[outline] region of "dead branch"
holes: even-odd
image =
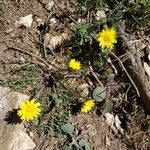
[[[130,81],[135,89],[137,93],[138,97],[140,97],[139,91],[137,87],[131,77],[128,72],[119,58],[112,52],[111,51],[112,56],[114,56],[118,61],[121,67],[128,77]]]
[[[38,65],[43,67],[43,63],[47,69],[48,70],[52,69],[57,68],[54,64],[48,64],[45,60],[38,56],[28,51],[15,47],[8,47],[7,50],[11,50],[10,49],[22,52],[31,56],[37,59],[39,62],[37,62]],[[41,65],[41,63],[42,63],[42,64]]]

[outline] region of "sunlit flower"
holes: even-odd
[[[104,29],[98,34],[97,39],[101,48],[103,49],[106,48],[112,49],[114,47],[114,43],[117,43],[116,37],[117,37],[116,33],[117,34],[115,29],[113,28],[107,28],[105,29]]]
[[[28,100],[21,103],[20,106],[20,107],[17,113],[20,118],[24,121],[35,120],[33,119],[37,118],[41,111],[41,109],[39,107],[41,104],[34,99],[33,99],[30,101]]]
[[[73,69],[74,70],[80,70],[81,68],[81,63],[78,61],[74,59],[71,59],[69,63],[69,68]]]
[[[88,100],[87,100],[84,102],[83,103],[81,107],[81,112],[86,113],[90,111],[93,107],[95,103],[94,100],[90,99]]]

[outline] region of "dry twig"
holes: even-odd
[[[37,59],[37,60],[39,60],[41,63],[38,62],[37,64],[40,66],[42,66],[43,67],[43,65],[42,64],[44,64],[47,69],[47,70],[54,69],[54,68],[57,68],[54,64],[49,64],[43,59],[40,57],[28,51],[16,47],[8,47],[7,50],[12,49],[17,51],[19,51],[29,55]],[[41,63],[43,63],[41,64]]]
[[[129,79],[135,89],[137,93],[138,97],[140,97],[139,91],[137,87],[129,74],[123,64],[121,60],[112,52],[111,51],[112,56],[114,56],[118,61],[124,72],[125,72]]]
[[[98,78],[93,69],[89,60],[89,66],[90,70],[94,77],[96,79],[100,86],[104,86],[103,85]]]

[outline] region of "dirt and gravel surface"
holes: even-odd
[[[72,29],[69,28],[73,22],[72,20],[63,14],[68,11],[72,11],[73,14],[73,4],[76,2],[64,2],[57,0],[57,2],[61,7],[61,9],[55,4],[51,11],[48,11],[45,7],[44,0],[35,0],[31,1],[29,0],[17,1],[7,0],[3,6],[0,11],[0,83],[4,86],[9,85],[8,82],[12,82],[17,76],[12,73],[15,69],[15,72],[20,66],[24,65],[24,62],[29,63],[33,62],[38,65],[45,67],[45,65],[39,58],[43,56],[44,38],[46,33],[48,32],[55,36],[57,32],[58,33],[62,33],[68,31],[68,34],[70,34]],[[119,116],[122,123],[122,127],[125,133],[114,134],[110,127],[106,125],[102,116],[97,112],[92,112],[88,114],[81,114],[73,116],[70,120],[75,126],[78,137],[82,135],[83,137],[88,138],[89,142],[91,145],[91,149],[96,150],[133,150],[131,149],[140,150],[146,150],[150,149],[150,119],[145,110],[143,102],[139,97],[135,94],[136,92],[133,87],[129,92],[124,88],[117,86],[117,80],[114,82],[117,87],[117,89],[113,91],[116,92],[115,106],[113,112]],[[61,148],[68,138],[64,135],[50,136],[47,134],[43,134],[39,136],[36,131],[32,131],[32,135],[31,136],[34,141],[36,145],[35,150],[48,150],[57,150]],[[33,22],[30,28],[22,27],[16,27],[15,22],[21,17],[28,16],[26,15],[33,14]],[[63,47],[66,43],[61,47],[57,47],[58,52],[54,54],[49,51],[49,61],[56,61],[56,63],[58,59],[63,59]],[[34,90],[34,86],[29,84],[22,92],[29,94]],[[50,24],[49,20],[53,17],[51,16],[56,16],[56,23],[49,27],[48,24]],[[41,19],[43,24],[40,27],[37,22],[38,19]],[[126,94],[131,95],[127,102],[125,98],[124,98]],[[64,12],[60,10],[64,8]],[[77,20],[79,16],[75,16]],[[116,91],[119,90],[120,94]],[[38,56],[38,59],[34,55]]]

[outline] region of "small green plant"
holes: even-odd
[[[77,149],[86,150],[90,150],[90,145],[85,139],[81,137],[79,139],[79,136],[74,133],[77,133],[73,130],[75,130],[74,126],[70,123],[66,123],[62,125],[61,128],[61,129],[63,132],[64,133],[69,136],[67,137],[70,138],[72,142],[70,142],[66,143],[63,147],[63,150],[69,150],[69,149],[71,150],[75,148]]]
[[[108,61],[114,57],[108,57],[114,54],[112,50],[120,46],[121,40],[119,41],[117,29],[122,29],[122,19],[125,23],[124,32],[138,31],[139,31],[141,26],[145,29],[144,31],[149,29],[149,8],[150,4],[149,0],[132,0],[128,1],[110,0],[78,0],[73,2],[77,9],[70,9],[75,6],[68,2],[65,12],[60,6],[57,13],[57,9],[54,16],[55,19],[53,28],[49,28],[49,21],[41,22],[39,20],[38,33],[35,42],[39,38],[41,42],[35,43],[36,47],[35,48],[37,53],[34,54],[27,50],[18,50],[28,55],[34,58],[31,64],[31,60],[17,64],[19,67],[14,70],[9,72],[10,74],[6,81],[0,81],[1,86],[5,83],[9,85],[12,89],[23,92],[32,91],[28,93],[31,96],[30,100],[22,103],[18,111],[18,116],[24,121],[31,121],[27,123],[29,130],[34,130],[41,136],[52,136],[65,138],[59,143],[55,149],[70,150],[76,149],[79,150],[90,150],[90,142],[91,136],[98,135],[95,127],[90,131],[88,131],[89,126],[88,121],[85,123],[84,119],[88,119],[87,114],[94,116],[96,113],[104,115],[113,110],[114,102],[115,100],[115,105],[120,102],[124,95],[120,96],[121,92],[126,88],[126,84],[122,84],[121,82],[115,82],[116,78],[121,79],[119,77],[120,73],[115,70],[119,69],[112,63],[116,63],[117,59],[113,61]],[[69,44],[67,40],[60,44],[52,53],[47,53],[47,60],[41,53],[41,49],[42,43],[47,50],[50,43],[58,40],[57,38],[53,41],[51,37],[56,33],[65,32],[66,28],[63,27],[67,25],[67,31],[70,25],[72,32],[67,32],[73,34]],[[49,40],[45,41],[45,33],[49,32]],[[14,0],[19,7],[23,0]],[[0,0],[0,8],[4,4],[5,0]],[[63,20],[59,20],[61,11],[64,18]],[[98,122],[94,123],[95,119],[92,119],[92,123],[99,126]],[[34,96],[39,102],[34,102]],[[108,73],[112,73],[112,76],[108,77]],[[128,90],[125,96],[129,96]],[[122,60],[123,57],[116,57]],[[102,21],[102,16],[104,16],[104,21]],[[53,34],[51,29],[55,29]],[[86,86],[81,88],[81,84]],[[49,30],[44,31],[45,27]],[[123,90],[118,89],[122,86]],[[80,118],[84,117],[83,122]],[[21,31],[22,27],[17,29]],[[95,111],[92,115],[92,110]],[[21,34],[19,37],[23,38]],[[25,28],[22,29],[26,32]],[[137,36],[136,32],[133,33]],[[74,23],[74,29],[72,26]]]
[[[149,0],[145,0],[129,1],[128,2],[124,1],[120,1],[114,0],[116,1],[106,1],[108,6],[112,7],[111,8],[111,12],[107,15],[107,20],[108,24],[113,25],[115,27],[120,26],[120,21],[122,17],[123,17],[126,22],[126,26],[127,26],[132,30],[138,31],[139,30],[143,30],[147,31],[150,25],[149,20],[150,16],[149,14],[150,2]]]
[[[0,10],[2,8],[4,4],[4,0],[0,0]]]
[[[149,8],[150,6],[150,1],[148,0],[139,0],[137,1],[145,6],[143,7],[145,7]]]
[[[79,12],[87,12],[88,11],[96,8],[97,9],[104,6],[106,2],[104,1],[106,0],[78,0],[78,8]]]
[[[4,2],[4,0],[0,0],[0,4],[1,6]]]
[[[32,64],[28,64],[20,68],[15,70],[9,73],[11,73],[11,76],[7,82],[9,83],[9,85],[12,89],[21,91],[25,89],[28,85],[33,85],[31,86],[36,87],[41,80],[41,77],[42,73],[40,69],[40,67],[39,69],[36,65]]]
[[[75,34],[75,39],[77,40],[77,44],[78,43],[81,45],[85,44],[86,42],[90,41],[91,37],[91,34],[93,30],[92,29],[93,25],[89,23],[78,23],[75,27],[75,32],[74,30]]]
[[[103,52],[98,52],[100,53],[96,56],[98,57],[94,59],[96,60],[93,62],[94,71],[95,70],[100,73],[100,71],[103,75],[104,71],[108,70],[107,69],[107,62],[108,54]]]
[[[99,87],[97,87],[93,90],[92,95],[93,99],[98,102],[102,102],[106,97],[107,92],[106,94],[106,88],[98,86]]]
[[[62,130],[64,132],[66,131],[67,133],[67,128],[71,127],[70,126],[70,124],[68,124],[69,119],[72,115],[72,105],[76,103],[80,94],[80,90],[74,84],[74,87],[73,87],[66,81],[64,81],[64,83],[57,83],[57,93],[46,92],[46,91],[41,92],[39,97],[38,98],[40,101],[42,109],[41,115],[39,119],[39,123],[37,124],[32,123],[33,128],[37,128],[36,129],[39,135],[46,132],[47,134],[52,135],[56,135],[62,134]],[[68,132],[72,133],[71,132],[70,129]],[[44,127],[43,125],[44,122]]]
[[[70,123],[66,123],[61,126],[61,130],[66,134],[72,136],[73,132],[74,132],[74,128],[72,124]]]

